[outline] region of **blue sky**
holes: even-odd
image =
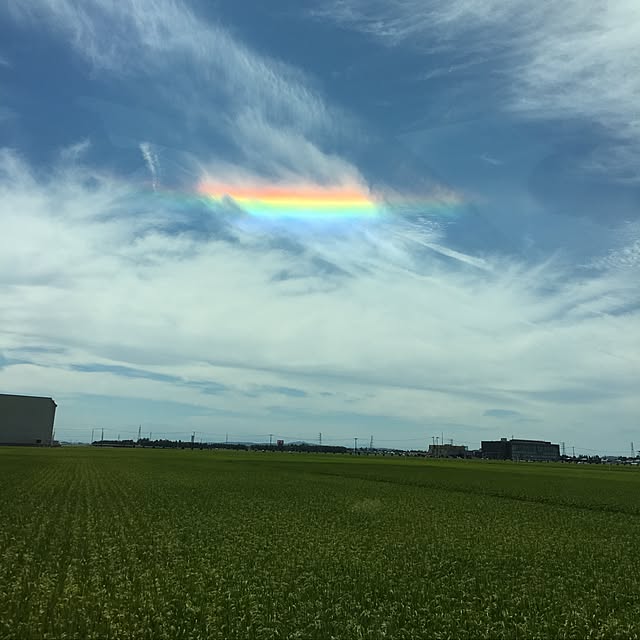
[[[564,441],[578,451],[627,452],[639,434],[640,306],[640,6],[632,0],[577,0],[541,7],[519,0],[272,2],[179,3],[167,0],[10,1],[0,12],[0,388],[3,392],[51,395],[58,401],[57,437],[86,440],[94,428],[104,428],[106,437],[134,437],[139,427],[155,436],[248,439],[316,439],[346,445],[356,437],[389,446],[424,447],[436,434],[477,447],[480,440],[510,435]],[[239,185],[311,185],[318,188],[358,188],[381,207],[375,218],[259,218],[232,198],[212,201],[198,189],[205,181]]]

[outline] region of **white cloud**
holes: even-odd
[[[63,148],[60,153],[61,159],[66,162],[72,163],[79,160],[84,156],[91,146],[91,143],[89,139],[85,139]]]
[[[367,33],[391,46],[408,46],[421,50],[445,52],[455,58],[489,60],[496,70],[507,73],[510,78],[510,93],[505,97],[509,108],[525,116],[549,118],[582,118],[598,125],[613,140],[610,148],[601,151],[597,160],[589,163],[590,169],[598,166],[621,179],[639,181],[640,175],[637,169],[640,156],[640,118],[637,107],[640,102],[640,46],[640,4],[633,0],[574,0],[558,3],[532,3],[525,0],[455,0],[446,3],[418,0],[403,0],[391,3],[380,0],[338,0],[314,13],[323,17]]]
[[[157,154],[154,151],[150,143],[146,142],[142,142],[139,146],[144,160],[149,170],[153,190],[156,191],[158,186],[158,181],[159,163]]]
[[[325,150],[339,136],[351,135],[356,127],[347,115],[328,105],[310,79],[294,67],[256,53],[222,27],[198,16],[184,4],[168,0],[125,0],[116,3],[100,0],[77,3],[70,0],[47,0],[40,2],[12,3],[12,13],[17,19],[47,25],[69,41],[78,53],[90,63],[96,73],[113,75],[137,92],[141,86],[139,122],[144,126],[159,113],[169,121],[161,128],[172,128],[179,119],[184,149],[202,144],[202,138],[214,133],[238,145],[244,155],[243,164],[255,163],[254,169],[269,174],[304,170],[314,179],[339,172],[346,163]],[[105,118],[122,111],[123,106],[107,104]],[[127,119],[137,118],[133,109],[128,109]],[[306,158],[305,167],[299,168],[299,158]],[[216,159],[215,147],[208,153]]]
[[[592,263],[587,266],[603,269],[612,269],[633,270],[640,267],[640,223],[636,222],[628,222],[620,227],[614,235],[611,249],[605,255],[595,259]]]
[[[620,429],[632,427],[638,415],[632,383],[640,375],[637,272],[610,269],[576,282],[556,263],[541,264],[534,268],[484,255],[481,269],[458,259],[453,265],[419,253],[410,228],[398,218],[330,227],[286,226],[266,228],[254,219],[226,217],[233,242],[216,235],[198,238],[187,232],[169,234],[151,223],[171,214],[172,202],[153,194],[141,205],[132,187],[65,161],[48,179],[37,179],[21,159],[5,149],[0,157],[0,211],[4,232],[0,239],[0,296],[3,312],[0,346],[7,359],[28,360],[31,364],[9,364],[0,370],[0,385],[7,390],[66,395],[78,393],[177,401],[244,415],[245,425],[269,414],[274,405],[307,417],[304,428],[311,428],[322,416],[355,414],[423,424],[450,422],[486,427],[485,409],[506,406],[538,420],[535,434],[554,438],[566,428],[583,432],[583,442],[597,443],[594,432],[607,413]],[[72,366],[120,365],[176,378],[184,383],[118,375],[108,371],[85,373]],[[224,384],[224,393],[202,394],[198,384]],[[336,267],[336,273],[317,276],[318,259]],[[300,389],[307,397],[286,396],[277,387]],[[28,352],[28,345],[54,348],[49,352]],[[443,249],[442,240],[435,235],[429,241]]]
[[[362,181],[357,169],[348,162],[336,155],[324,152],[301,132],[287,124],[274,125],[265,118],[264,114],[253,108],[244,108],[232,117],[231,133],[244,156],[245,164],[264,175],[275,175],[282,179],[290,179],[296,176],[311,176],[316,182],[332,184],[343,182]]]
[[[501,166],[504,162],[490,155],[486,153],[485,153],[480,156],[481,160],[486,163],[493,166]]]

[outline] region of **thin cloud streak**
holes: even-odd
[[[159,165],[157,156],[148,142],[142,142],[139,146],[144,160],[147,165],[151,177],[152,187],[155,192],[158,186],[158,177]]]

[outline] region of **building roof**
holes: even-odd
[[[25,398],[36,399],[49,400],[55,404],[56,404],[52,397],[44,396],[38,396],[19,394],[14,394],[0,393],[0,397],[4,397]]]

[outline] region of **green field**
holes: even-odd
[[[0,639],[30,638],[267,639],[564,638],[640,638],[640,469],[336,456],[191,451],[58,449],[0,449]]]

